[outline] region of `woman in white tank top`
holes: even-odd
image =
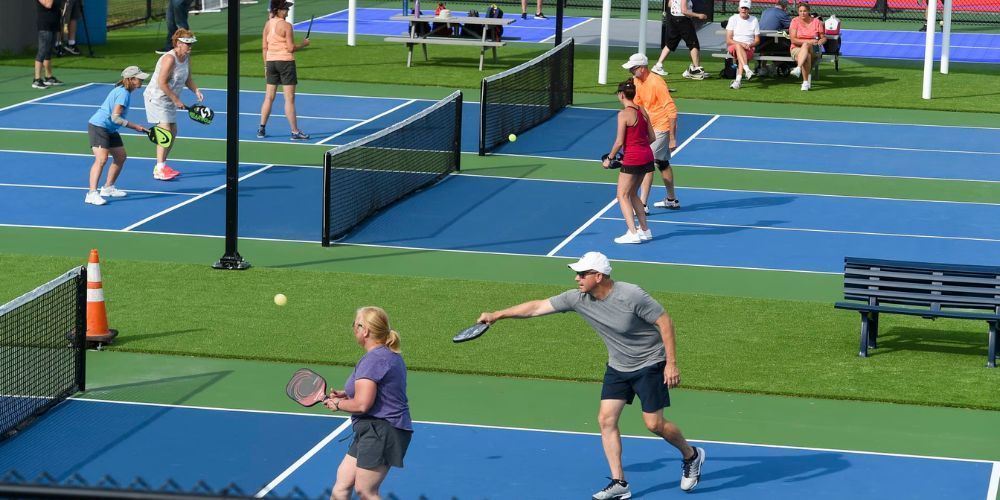
[[[266,90],[261,110],[261,119],[257,134],[258,139],[266,137],[266,127],[276,95],[278,85],[282,85],[283,89],[285,116],[289,123],[291,131],[290,140],[308,140],[309,136],[298,128],[295,104],[295,94],[297,83],[297,70],[293,53],[309,45],[310,41],[307,37],[299,45],[294,42],[293,26],[286,20],[292,2],[285,0],[271,0],[271,17],[264,26],[262,37],[262,52],[265,69]]]
[[[187,109],[179,97],[185,86],[194,92],[198,101],[203,101],[203,95],[193,80],[190,69],[190,57],[192,45],[198,41],[192,32],[183,28],[177,30],[172,37],[174,48],[159,58],[150,82],[143,94],[147,118],[147,121],[169,130],[176,138],[168,147],[157,146],[157,162],[153,171],[153,179],[170,180],[180,175],[180,173],[166,165],[167,156],[176,142],[177,126],[176,111]]]

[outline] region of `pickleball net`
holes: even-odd
[[[26,426],[35,418],[73,394],[84,389],[84,359],[86,316],[86,268],[80,267],[70,271],[0,307],[0,440],[8,437]]]
[[[341,238],[376,212],[460,169],[462,93],[458,91],[403,121],[359,140],[335,148],[325,153],[324,168],[322,245],[327,246]]]
[[[531,60],[503,72],[484,78],[481,85],[479,154],[484,155],[507,142],[510,134],[520,134],[551,118],[561,110],[573,102],[574,39],[569,39],[558,46]]]

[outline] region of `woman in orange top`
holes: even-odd
[[[298,129],[295,106],[295,91],[297,83],[297,74],[293,52],[308,46],[311,41],[307,38],[300,44],[295,44],[292,25],[286,19],[292,2],[285,0],[271,0],[271,17],[264,26],[262,38],[262,48],[265,67],[266,92],[261,111],[261,120],[257,135],[258,139],[266,136],[266,126],[279,84],[283,86],[284,104],[285,115],[291,128],[291,140],[308,140],[309,136]]]

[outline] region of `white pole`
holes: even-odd
[[[931,99],[932,76],[933,70],[934,37],[937,20],[936,17],[936,4],[937,0],[927,0],[927,27],[925,39],[924,69],[923,75],[922,98],[926,100]]]
[[[293,5],[289,8],[289,12],[286,21],[293,25],[295,23],[294,19],[295,7],[293,2]]]
[[[356,0],[348,0],[348,23],[347,46],[356,46],[356,14],[357,4]]]
[[[607,84],[608,62],[609,32],[611,5],[610,0],[603,0],[602,9],[601,34],[599,54],[599,68],[598,83],[602,85]]]
[[[944,0],[943,7],[943,23],[941,59],[940,68],[940,72],[943,74],[949,74],[950,46],[951,25],[952,5],[952,0]]]
[[[647,32],[648,10],[648,0],[641,0],[640,5],[640,14],[638,35],[639,37],[637,53],[646,54],[647,44]]]

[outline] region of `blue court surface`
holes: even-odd
[[[847,57],[923,60],[926,38],[925,33],[913,31],[850,30],[846,29],[842,31],[842,40],[841,55]],[[974,33],[953,33],[951,35],[949,57],[951,61],[958,62],[990,63],[995,64],[1000,63],[1000,34]],[[935,43],[934,58],[939,61],[941,55],[942,33],[934,34]]]
[[[76,399],[64,402],[23,432],[0,444],[0,470],[14,469],[28,478],[47,470],[59,482],[76,473],[93,483],[106,474],[126,483],[139,476],[155,487],[172,478],[183,489],[190,489],[200,480],[217,489],[231,482],[246,492],[284,497],[297,488],[308,498],[318,498],[333,484],[335,472],[353,437],[347,419],[333,416],[200,408]],[[393,469],[380,490],[400,498],[454,499],[483,498],[586,498],[605,484],[606,466],[598,434],[418,422],[402,469]],[[692,441],[705,448],[707,459],[695,494],[709,498],[742,499],[980,499],[990,498],[991,477],[1000,473],[1000,464],[980,461],[732,443]],[[675,450],[659,438],[623,436],[623,464],[635,498],[690,498],[679,489],[680,460]]]
[[[370,8],[357,8],[356,31],[358,35],[397,36],[409,34],[409,21],[391,21],[391,17],[402,13],[402,9]],[[546,42],[552,39],[555,33],[555,19],[554,15],[548,19],[536,20],[531,16],[527,19],[521,19],[513,7],[502,6],[509,9],[504,17],[516,19],[513,23],[504,28],[503,39],[525,42]],[[312,33],[347,34],[348,13],[346,9],[313,19]],[[590,20],[589,18],[564,16],[564,31]],[[297,32],[304,34],[309,27],[309,19],[295,23],[294,27]],[[423,10],[424,15],[433,14],[435,2],[428,2]],[[467,12],[452,11],[452,17],[466,17]],[[479,11],[480,16],[485,16],[488,4],[484,4]]]

